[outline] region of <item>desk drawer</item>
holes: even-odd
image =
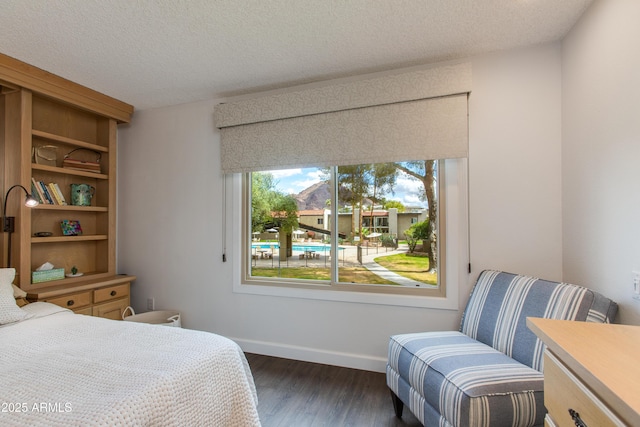
[[[94,290],[94,303],[100,303],[117,299],[129,296],[129,283],[117,285]]]
[[[577,425],[570,414],[570,410],[575,411],[586,427],[596,427],[625,426],[622,422],[607,408],[593,392],[589,389],[565,366],[550,352],[546,350],[544,362],[544,401],[553,425],[560,427],[573,427]]]
[[[45,301],[68,309],[75,310],[87,306],[91,305],[92,299],[92,290],[84,292],[62,296],[48,299]]]

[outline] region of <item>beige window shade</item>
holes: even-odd
[[[433,159],[466,157],[468,152],[468,119],[467,94],[470,90],[471,77],[469,66],[464,65],[410,73],[278,95],[216,106],[215,115],[216,125],[221,128],[221,148],[222,168],[224,173],[244,172],[302,167],[376,163],[421,159]]]

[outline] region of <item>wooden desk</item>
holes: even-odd
[[[585,426],[590,427],[617,426],[640,426],[640,327],[636,326],[590,323],[534,318],[527,318],[527,325],[547,346],[545,353],[545,405],[549,412],[545,421],[545,426],[572,427],[576,425],[569,412],[570,408],[578,413]]]

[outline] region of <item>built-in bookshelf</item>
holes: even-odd
[[[60,104],[50,99],[31,94],[31,107],[30,152],[35,154],[38,147],[49,146],[49,164],[39,164],[36,155],[30,157],[28,168],[31,172],[31,183],[45,183],[42,193],[46,193],[48,183],[59,189],[61,197],[67,204],[58,203],[55,196],[45,195],[45,201],[27,213],[31,218],[30,235],[26,244],[30,246],[29,262],[21,262],[21,266],[30,270],[21,272],[21,283],[25,280],[24,273],[30,273],[45,263],[51,263],[57,268],[64,268],[66,272],[75,266],[83,275],[83,279],[105,277],[115,274],[115,209],[115,181],[116,121],[66,104]],[[100,153],[100,172],[81,171],[63,167],[65,156],[78,148],[84,148],[73,153],[81,160],[94,161],[95,152]],[[90,206],[74,206],[69,202],[72,198],[71,187],[81,185],[95,189]],[[60,223],[65,220],[78,221],[82,226],[82,235],[74,236],[63,235]],[[60,280],[55,283],[38,283],[37,286],[60,285]],[[35,233],[52,233],[46,237],[34,237]],[[72,282],[75,278],[64,279]]]
[[[0,128],[1,160],[4,166],[2,177],[3,193],[13,184],[20,184],[34,194],[41,204],[33,208],[23,206],[24,197],[14,193],[7,201],[7,215],[16,217],[16,230],[11,236],[11,266],[16,268],[16,282],[36,300],[42,295],[64,296],[66,292],[75,292],[112,284],[117,276],[115,255],[116,241],[116,153],[117,124],[130,121],[134,109],[129,105],[49,73],[0,54],[0,113],[2,120]],[[83,275],[32,284],[32,272],[45,263],[50,263],[68,273],[74,267]],[[64,220],[78,221],[82,226],[82,235],[64,235],[61,225]],[[91,193],[81,206],[73,203],[72,188],[91,188]],[[3,249],[3,263],[7,258],[6,253],[8,233],[0,238]],[[46,155],[38,156],[36,150],[46,146]],[[116,282],[128,281],[121,278]]]

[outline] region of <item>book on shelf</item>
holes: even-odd
[[[36,181],[36,180],[32,178],[32,188],[36,187],[35,188],[35,192],[40,200],[40,203],[45,204],[53,204],[53,201],[49,198],[48,194],[45,190],[44,182],[40,181]]]
[[[55,205],[59,205],[61,204],[60,200],[57,195],[53,186],[50,182],[49,184],[45,184],[48,191]]]
[[[39,184],[42,191],[47,202],[47,204],[51,204],[54,205],[56,204],[53,198],[49,192],[46,185],[43,181],[39,181]]]
[[[54,186],[57,194],[61,201],[62,206],[63,205],[67,205],[69,203],[67,203],[65,198],[61,189],[57,183],[53,183]]]
[[[55,183],[49,183],[48,185],[47,183],[47,188],[55,203],[55,204],[60,205],[65,205],[67,204],[59,189]]]
[[[33,197],[37,199],[40,204],[44,204],[48,203],[46,200],[38,182],[33,178],[32,177],[32,182],[31,186],[32,190],[31,192]]]
[[[46,185],[43,181],[39,181],[33,178],[32,179],[32,195],[38,199],[39,203],[44,204],[59,205],[63,206],[68,204],[58,184],[53,182]]]

